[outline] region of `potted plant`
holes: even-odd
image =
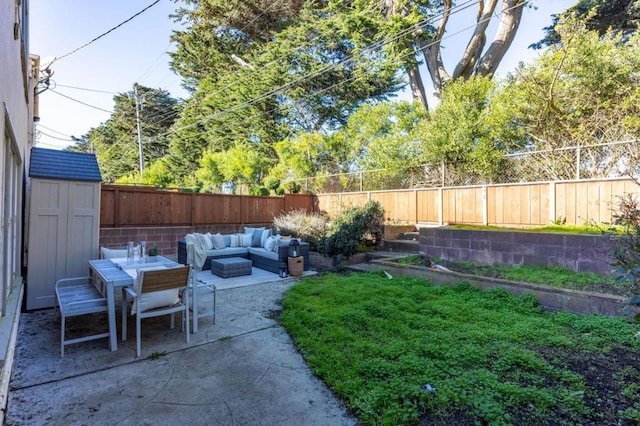
[[[154,244],[147,252],[149,262],[153,262],[157,261],[157,257],[159,253],[159,250],[157,244]]]

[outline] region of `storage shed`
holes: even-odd
[[[95,155],[91,154],[36,148],[32,148],[29,172],[28,235],[27,253],[26,308],[30,310],[50,307],[54,306],[55,294],[55,282],[62,278],[88,275],[88,260],[97,258],[99,239],[101,176]]]

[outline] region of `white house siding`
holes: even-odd
[[[31,67],[28,38],[28,0],[0,0],[0,196],[0,367],[0,413],[4,413],[6,397],[15,341],[15,333],[20,307],[22,291],[23,213],[24,183],[33,137],[33,114],[30,107],[33,103],[33,87],[35,80],[30,77]]]

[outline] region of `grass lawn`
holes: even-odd
[[[577,272],[565,268],[525,265],[521,266],[501,265],[483,265],[470,262],[458,261],[449,261],[431,258],[432,262],[444,266],[453,271],[467,274],[546,285],[552,287],[595,292],[626,296],[631,296],[631,287],[626,283],[620,283],[616,284],[614,279],[605,277],[595,273]],[[419,266],[424,266],[424,258],[419,255],[411,255],[394,261],[400,264]]]
[[[627,319],[543,312],[532,296],[514,297],[500,289],[483,292],[463,283],[457,287],[433,286],[421,279],[401,278],[389,279],[379,272],[347,275],[328,274],[306,279],[290,289],[283,301],[282,323],[313,370],[350,408],[363,424],[378,425],[420,424],[431,425],[503,424],[527,425],[564,424],[570,425],[635,424],[640,423],[640,339],[634,336],[640,325]]]

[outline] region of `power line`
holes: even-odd
[[[225,114],[254,104],[260,101],[289,88],[300,82],[316,76],[321,75],[341,65],[353,61],[356,54],[352,54],[338,62],[327,65],[310,73],[301,76],[295,80],[268,91],[263,94],[234,106],[208,116],[182,127],[170,130],[156,136],[163,136],[193,127],[202,124]],[[398,32],[390,37],[366,47],[357,53],[361,55],[365,52],[375,48],[379,48],[411,33],[424,28],[443,14],[441,13],[432,17],[426,18],[406,29]],[[470,0],[452,8],[453,13],[458,13],[473,5],[478,3],[478,0]],[[455,33],[442,38],[446,39],[472,28],[476,26],[478,22]],[[207,95],[203,100],[232,86],[233,85],[229,85],[219,90]],[[350,79],[339,82],[331,86],[332,88],[357,78],[352,76]],[[415,55],[415,51],[403,56],[403,58]],[[329,89],[326,87],[325,89],[317,91],[318,94]],[[266,65],[268,66],[278,61],[277,59]],[[432,42],[425,47],[427,47],[436,43]],[[247,78],[256,73],[255,72],[250,74]],[[246,80],[246,78],[238,81],[239,82]],[[518,5],[512,7],[518,7]]]
[[[113,111],[106,110],[102,108],[89,104],[73,98],[56,91],[57,90],[50,89],[51,92],[68,99],[86,106],[91,108],[105,112],[113,115]]]
[[[57,61],[65,58],[86,47],[120,27],[146,11],[161,1],[157,0],[143,9],[126,20],[98,36],[81,46],[61,56],[57,57],[52,61],[50,65]]]
[[[116,95],[119,93],[95,89],[85,88],[67,85],[56,83],[56,87],[70,88],[71,89],[87,91],[106,94],[112,95]]]

